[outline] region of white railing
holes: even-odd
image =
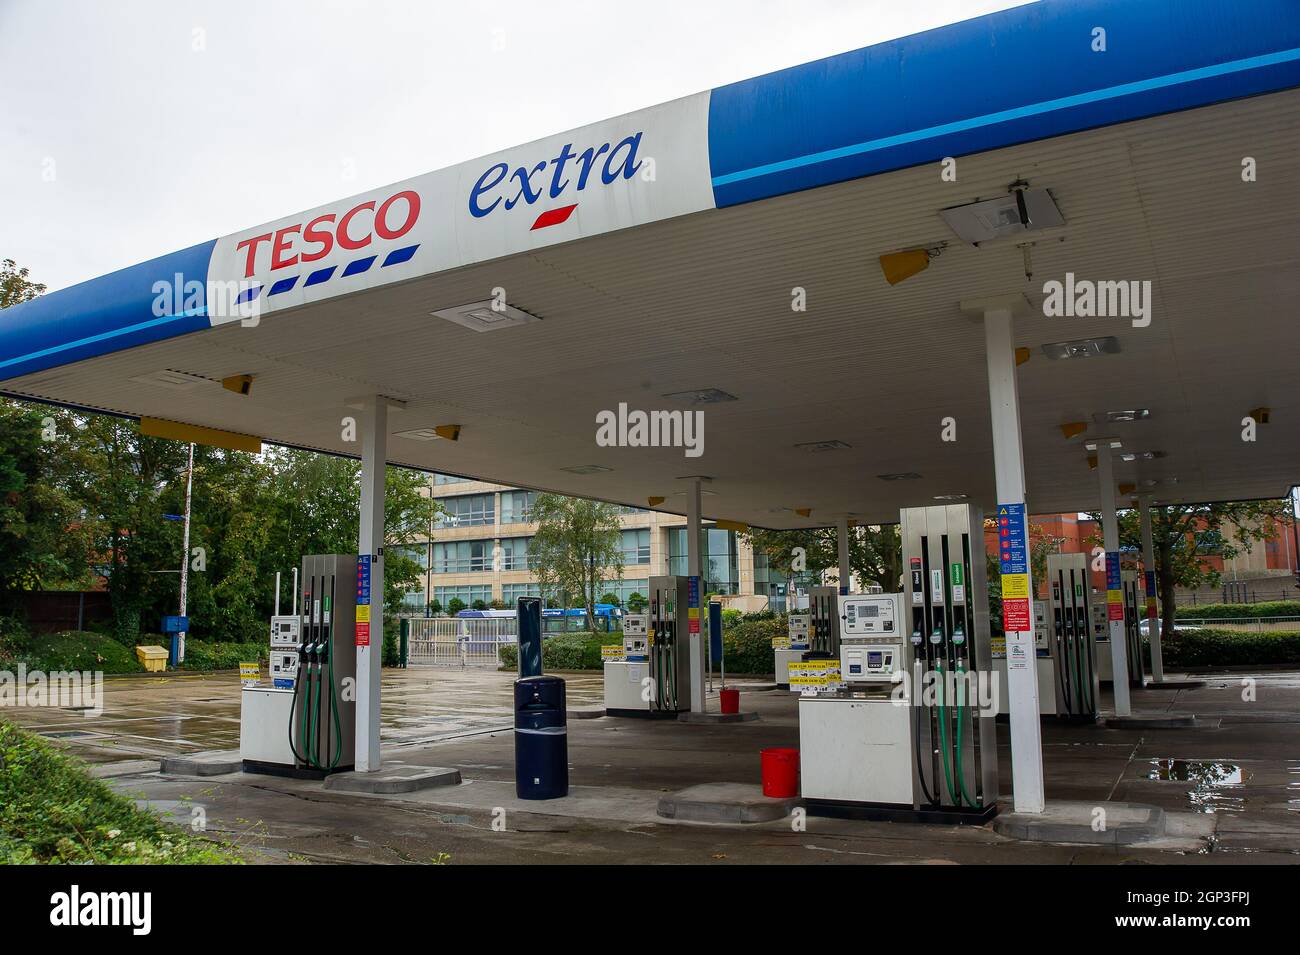
[[[1175,629],[1182,627],[1192,627],[1231,630],[1249,632],[1300,631],[1300,616],[1278,616],[1274,617],[1192,618],[1178,617],[1175,622]]]
[[[516,620],[508,618],[494,618],[406,617],[405,622],[408,629],[408,665],[456,666],[461,667],[497,667],[499,662],[498,652],[500,645],[517,643]]]

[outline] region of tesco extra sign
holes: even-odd
[[[323,259],[336,249],[351,251],[365,249],[376,239],[389,240],[398,239],[410,232],[418,220],[421,207],[420,195],[411,189],[395,193],[381,202],[370,200],[358,204],[342,214],[330,213],[238,242],[236,251],[245,253],[245,278],[252,277],[258,269],[259,260],[269,260],[269,270],[273,271]]]
[[[571,199],[569,203],[542,211],[531,226],[532,230],[559,224],[567,220],[578,205],[578,194],[597,182],[607,186],[619,180],[631,180],[643,163],[636,157],[643,136],[640,131],[614,144],[607,142],[575,153],[573,143],[566,143],[554,157],[514,168],[504,162],[495,163],[482,173],[468,195],[468,210],[474,218],[481,219],[491,215],[500,207],[509,212],[521,203],[530,206]]]

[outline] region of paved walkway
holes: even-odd
[[[96,771],[159,810],[188,815],[201,805],[213,833],[253,848],[265,861],[430,862],[449,854],[449,862],[612,863],[961,863],[994,862],[1231,864],[1238,862],[1300,863],[1300,673],[1270,673],[1253,676],[1254,700],[1243,699],[1243,675],[1213,677],[1199,690],[1134,692],[1137,712],[1196,713],[1206,724],[1185,730],[1127,730],[1044,724],[1044,750],[1048,799],[1141,802],[1165,807],[1183,838],[1162,846],[1127,849],[1018,843],[983,829],[809,819],[806,831],[793,831],[788,821],[739,828],[670,823],[654,816],[659,795],[704,782],[757,783],[759,749],[798,743],[795,699],[780,691],[743,693],[742,706],[760,713],[759,721],[721,726],[609,718],[570,721],[571,795],[563,800],[524,803],[513,796],[513,733],[508,732],[510,673],[422,670],[385,672],[385,759],[462,770],[464,784],[403,797],[326,793],[319,783],[241,774],[197,779],[160,776],[155,758],[166,753],[237,746],[237,674],[110,680],[107,711],[98,720],[53,710],[9,711],[37,731],[95,733],[64,739],[69,748],[101,764]],[[599,702],[599,674],[566,674],[572,707]],[[1010,786],[1010,756],[1005,725],[999,729],[1003,791]]]

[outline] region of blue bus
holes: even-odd
[[[544,608],[542,612],[543,620],[543,633],[548,634],[572,632],[584,630],[586,613],[584,608]],[[614,632],[621,629],[622,609],[611,604],[597,603],[593,610],[596,629],[600,632]],[[457,618],[498,618],[515,619],[516,609],[467,610],[459,611]]]

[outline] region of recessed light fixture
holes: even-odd
[[[592,464],[586,465],[579,465],[561,468],[560,470],[579,475],[589,475],[610,472],[613,468]]]
[[[811,453],[817,453],[836,450],[849,449],[851,446],[842,441],[836,440],[827,440],[795,444],[794,448]]]
[[[168,369],[133,377],[128,380],[135,382],[149,384],[177,391],[189,391],[198,385],[212,383],[208,378]]]
[[[932,498],[937,501],[953,502],[966,500],[969,498],[969,494],[960,493],[956,493],[952,494],[944,494],[936,495]]]
[[[1053,360],[1061,360],[1094,357],[1106,354],[1120,353],[1120,344],[1115,336],[1102,337],[1043,344],[1040,348],[1046,357]]]
[[[878,479],[886,481],[913,480],[922,478],[919,473],[911,472],[901,472],[895,473],[877,475]]]
[[[393,436],[413,440],[429,441],[443,439],[457,441],[461,430],[459,425],[445,425],[428,428],[413,429],[393,433]]]
[[[1099,423],[1107,423],[1128,422],[1146,420],[1150,415],[1149,409],[1141,408],[1110,411],[1094,415],[1094,419]]]
[[[663,398],[685,404],[694,405],[726,402],[738,400],[736,396],[717,388],[702,388],[673,393],[663,394]]]
[[[1121,461],[1130,462],[1141,460],[1152,460],[1165,457],[1165,452],[1161,451],[1140,451],[1138,452],[1125,452],[1120,455]]]
[[[1044,188],[1023,188],[1024,183],[1017,183],[1006,196],[970,203],[941,210],[940,214],[955,234],[966,243],[975,244],[1028,232],[1063,226],[1064,220],[1051,194]]]
[[[503,303],[497,300],[488,300],[445,309],[435,310],[431,314],[478,332],[487,332],[520,325],[540,320],[538,317],[514,306]]]

